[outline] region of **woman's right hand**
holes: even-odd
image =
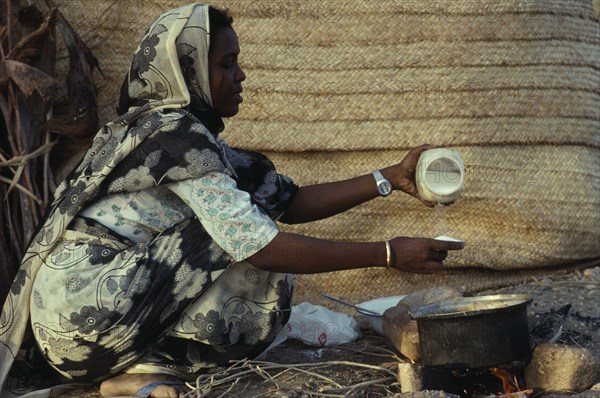
[[[436,145],[426,144],[410,150],[405,156],[401,162],[396,165],[385,168],[381,170],[385,177],[387,177],[391,182],[394,189],[400,190],[418,199],[424,204],[429,207],[433,207],[438,203],[425,200],[421,197],[417,189],[416,176],[418,161],[423,152],[437,147]]]
[[[460,250],[464,248],[464,242],[453,242],[424,238],[397,237],[390,240],[390,244],[392,253],[391,260],[393,268],[406,272],[421,273],[431,273],[442,270],[444,266],[443,262],[446,258],[449,250]]]

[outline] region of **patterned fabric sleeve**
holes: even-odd
[[[278,231],[276,224],[266,215],[261,212],[256,205],[252,204],[250,196],[247,192],[238,189],[234,180],[226,174],[218,172],[211,172],[199,178],[185,180],[169,184],[169,188],[190,206],[214,241],[237,261],[241,261],[251,256],[263,248],[274,238]]]
[[[299,188],[290,178],[277,172],[276,168],[272,161],[262,153],[244,150],[239,148],[233,148],[228,146],[221,140],[217,140],[218,145],[220,145],[225,159],[233,173],[237,184],[237,188],[247,192],[251,192],[251,200],[256,204],[272,219],[278,220],[291,204]]]

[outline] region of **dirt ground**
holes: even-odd
[[[378,398],[383,397],[422,398],[448,397],[452,395],[441,392],[401,393],[401,388],[395,376],[399,359],[393,347],[386,338],[377,335],[370,330],[365,319],[357,315],[362,334],[361,338],[352,343],[327,348],[309,347],[298,341],[288,340],[269,352],[263,362],[253,362],[241,363],[227,373],[222,372],[214,375],[212,389],[199,396],[212,398],[221,397],[273,397],[277,398],[352,397]],[[530,283],[481,292],[476,295],[507,293],[522,293],[530,295],[533,300],[528,309],[530,335],[533,346],[558,336],[557,343],[588,348],[600,362],[600,267],[564,275],[547,277]],[[516,398],[556,397],[573,396],[583,398],[600,397],[600,373],[595,384],[589,391],[581,393],[562,394],[533,391],[510,396]],[[96,388],[60,395],[64,398],[95,398],[99,396]],[[504,396],[498,392],[485,397]],[[219,386],[217,380],[224,381]]]

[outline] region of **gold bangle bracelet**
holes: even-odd
[[[385,242],[386,250],[386,269],[388,269],[389,270],[391,266],[391,249],[390,242],[386,240]]]

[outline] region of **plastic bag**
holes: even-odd
[[[322,306],[310,304],[307,301],[292,307],[289,321],[282,329],[271,344],[255,359],[260,360],[264,360],[268,352],[290,338],[300,340],[308,345],[318,347],[339,345],[353,341],[360,337],[360,329],[357,322],[352,316],[332,311]]]
[[[303,341],[306,344],[312,346],[332,346],[350,342],[356,340],[360,335],[360,329],[356,320],[352,316],[345,314],[332,311],[320,305],[314,305],[306,302],[300,304],[292,307],[291,315],[287,324],[284,328],[287,332],[287,338],[291,338]]]

